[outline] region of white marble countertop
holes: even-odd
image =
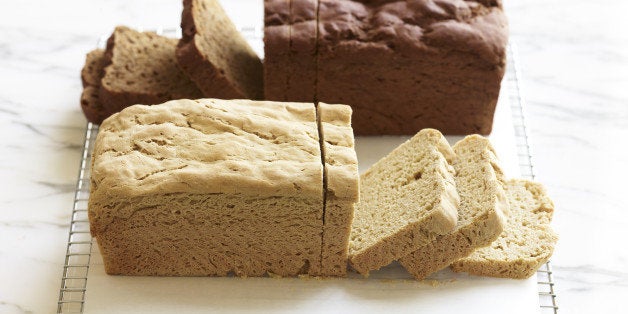
[[[627,3],[622,1],[557,0],[550,2],[538,0],[519,1],[505,0],[511,26],[511,38],[518,45],[524,92],[527,100],[527,122],[538,180],[545,183],[556,204],[554,226],[562,238],[552,258],[560,313],[620,312],[628,289],[628,247],[622,239],[628,239],[628,212],[623,201],[628,173],[628,149],[620,143],[628,137],[628,40]],[[14,1],[0,0],[0,177],[0,313],[46,313],[55,311],[65,253],[73,196],[83,139],[85,122],[78,104],[81,88],[79,73],[86,52],[93,48],[99,35],[106,34],[117,24],[149,27],[179,25],[180,1],[147,1],[100,0]]]

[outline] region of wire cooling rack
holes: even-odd
[[[77,181],[66,253],[57,308],[57,313],[82,313],[84,308],[92,244],[87,213],[87,203],[89,195],[91,153],[98,130],[98,125],[87,123],[80,167]],[[525,124],[524,111],[525,102],[520,83],[520,71],[516,46],[511,43],[508,50],[508,65],[505,77],[517,143],[516,142],[522,178],[534,179],[534,170],[531,151]],[[558,309],[550,262],[546,262],[537,272],[538,289],[541,313],[558,313]],[[258,27],[240,27],[241,31],[247,39],[262,40],[262,29]],[[157,33],[176,37],[180,37],[180,29],[160,29],[156,29]],[[107,40],[102,36],[97,43],[97,47],[102,48]]]
[[[508,62],[506,75],[507,87],[509,90],[509,102],[511,107],[513,123],[515,129],[516,145],[520,168],[522,177],[526,179],[534,180],[535,176],[532,155],[525,123],[525,100],[520,82],[521,82],[521,70],[518,62],[519,58],[517,49],[515,44],[510,44],[508,48]],[[558,313],[558,308],[556,300],[555,285],[553,281],[553,276],[550,260],[537,271],[537,281],[539,292],[539,300],[542,313]]]

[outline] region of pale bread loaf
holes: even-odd
[[[351,224],[353,218],[354,204],[359,200],[359,179],[357,158],[354,146],[353,131],[351,127],[351,107],[344,105],[331,105],[319,102],[317,109],[320,127],[321,146],[324,158],[325,178],[325,201],[322,258],[321,276],[346,276],[348,243]]]
[[[434,241],[399,260],[400,264],[417,279],[421,280],[430,274],[446,267],[453,262],[470,254],[474,249],[488,245],[500,235],[506,222],[504,212],[508,212],[508,202],[503,188],[504,176],[498,162],[495,152],[488,139],[478,135],[471,135],[456,143],[453,147],[456,156],[453,162],[453,166],[456,172],[455,177],[456,187],[461,200],[458,212],[458,223],[455,229],[451,233],[437,237]]]
[[[260,276],[269,273],[285,276],[320,273],[323,221],[323,171],[315,108],[313,104],[308,104],[201,99],[172,101],[156,106],[132,106],[104,121],[100,128],[93,153],[89,213],[92,235],[96,238],[104,260],[106,272],[110,274],[180,276],[205,276],[234,274],[240,276]]]
[[[364,275],[368,275],[369,271],[378,269],[414,251],[432,241],[439,235],[449,233],[456,225],[459,200],[453,177],[454,171],[450,164],[455,154],[441,133],[433,129],[424,129],[375,164],[360,177],[360,201],[356,207],[352,224],[349,251],[350,263],[355,270]]]
[[[548,260],[552,254],[558,238],[550,225],[554,209],[553,203],[549,198],[543,186],[539,183],[519,179],[506,181],[506,192],[510,205],[510,212],[505,230],[496,241],[489,246],[475,250],[472,254],[455,262],[451,265],[453,270],[457,272],[466,272],[474,275],[521,279],[532,277],[540,266]]]

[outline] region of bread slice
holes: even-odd
[[[196,87],[181,71],[178,67],[175,58],[176,39],[164,37],[152,32],[139,32],[124,26],[118,26],[108,40],[105,56],[107,65],[104,70],[99,96],[106,117],[134,104],[158,104],[168,100],[185,98],[194,99],[202,97],[201,93]]]
[[[533,276],[540,266],[546,262],[552,254],[558,238],[550,225],[554,209],[554,205],[541,184],[525,180],[509,180],[506,184],[506,194],[510,203],[510,212],[505,231],[490,246],[478,249],[470,255],[455,262],[451,265],[453,270],[457,272],[465,272],[476,275],[507,278],[524,279]]]
[[[265,56],[263,62],[264,80],[264,98],[268,100],[279,101],[287,101],[286,91],[289,89],[291,68],[290,65],[292,61],[290,50],[290,35],[291,27],[290,23],[291,11],[291,0],[264,0],[264,46]]]
[[[185,72],[196,84],[206,97],[213,97],[227,99],[241,98],[258,99],[263,99],[262,62],[233,24],[217,0],[184,0],[181,24],[183,36],[179,42],[176,53],[178,63]]]
[[[106,64],[105,55],[105,51],[102,49],[96,49],[89,52],[86,56],[85,62],[84,66],[81,71],[81,79],[83,87],[92,86],[100,86],[100,82],[103,76],[103,71]]]
[[[317,28],[318,0],[291,0],[291,7],[290,22],[291,26],[290,35],[290,48],[291,62],[287,66],[290,73],[290,82],[289,87],[286,91],[286,96],[289,101],[299,101],[308,102],[316,100],[316,94],[317,66],[316,62],[317,40]]]
[[[354,146],[354,139],[351,124],[351,107],[344,105],[331,105],[319,102],[317,109],[320,127],[321,146],[324,158],[325,179],[325,201],[321,269],[320,276],[346,276],[348,243],[354,209],[354,204],[359,200],[359,179],[357,158]]]
[[[400,264],[417,279],[421,280],[430,274],[448,266],[453,262],[470,254],[474,249],[488,245],[499,237],[506,222],[505,214],[508,210],[508,202],[503,188],[504,176],[497,159],[495,152],[488,139],[478,135],[471,135],[456,143],[453,147],[456,156],[453,162],[453,166],[456,172],[454,179],[460,199],[460,205],[458,211],[458,224],[452,232],[438,237],[433,241],[399,260]]]
[[[102,78],[104,74],[104,68],[106,63],[104,50],[100,49],[95,49],[87,54],[84,66],[81,71],[81,78],[83,87],[83,91],[81,95],[80,102],[82,110],[87,120],[93,123],[100,124],[105,117],[99,97],[99,92]]]
[[[156,106],[133,105],[103,121],[92,153],[91,192],[88,205],[91,233],[96,238],[102,254],[107,273],[129,275],[205,276],[234,274],[238,276],[262,276],[268,273],[284,276],[320,273],[323,221],[323,169],[315,107],[311,104],[235,100],[202,99],[172,101]]]
[[[432,241],[439,235],[449,233],[456,225],[459,200],[453,176],[454,171],[450,163],[454,158],[454,153],[446,140],[439,131],[432,129],[424,129],[375,164],[360,177],[360,201],[356,207],[350,235],[349,257],[352,267],[361,274],[368,275],[369,271],[378,269],[414,251]]]

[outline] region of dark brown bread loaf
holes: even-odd
[[[259,99],[263,98],[262,64],[259,58],[239,32],[216,0],[184,0],[181,24],[183,37],[178,43],[176,54],[178,63],[185,72],[196,84],[205,96],[227,99],[242,98]]]
[[[504,74],[507,37],[507,24],[500,0],[467,1],[463,0],[408,1],[388,0],[374,1],[352,0],[319,0],[317,8],[316,61],[315,99],[322,102],[351,104],[354,111],[353,125],[356,134],[368,135],[383,134],[413,134],[424,127],[436,128],[447,134],[490,133],[501,80]],[[311,43],[312,32],[295,30],[295,25],[290,29],[291,53],[297,43]],[[287,100],[309,99],[309,84],[289,86],[291,93]],[[300,57],[298,62],[286,63],[284,71],[308,74],[307,58]],[[272,59],[274,54],[286,54],[268,47],[265,56]],[[293,0],[291,15],[298,8]],[[298,76],[299,84],[308,75]],[[290,19],[291,23],[302,18],[295,16]],[[267,85],[266,90],[274,89]]]
[[[152,32],[138,32],[127,27],[118,26],[108,40],[105,56],[107,66],[105,67],[99,94],[105,117],[134,104],[157,104],[169,100],[187,98],[192,99],[201,98],[202,94],[178,67],[175,58],[176,39],[163,37]]]
[[[100,81],[103,75],[103,71],[105,64],[104,50],[100,49],[95,49],[87,54],[84,67],[82,68],[81,75],[83,90],[80,100],[81,108],[88,121],[99,124],[105,117],[99,98]]]

